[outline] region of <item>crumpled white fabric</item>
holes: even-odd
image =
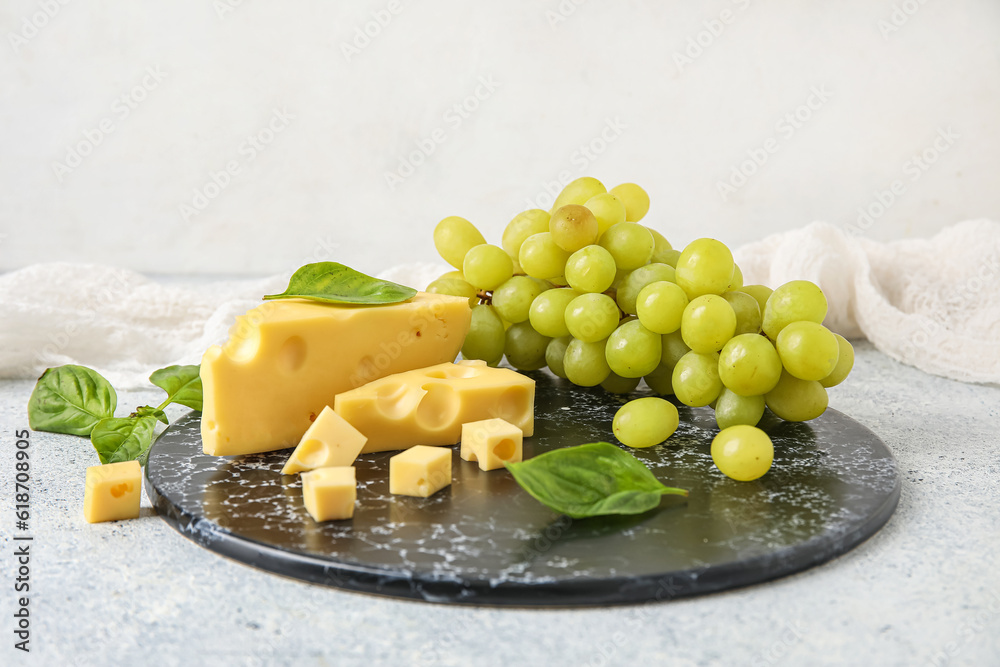
[[[887,355],[931,373],[966,382],[1000,383],[1000,223],[977,219],[947,228],[933,238],[882,243],[850,236],[836,226],[820,222],[743,246],[734,253],[748,284],[757,283],[773,286],[795,279],[811,279],[822,287],[831,305],[826,324],[849,338],[866,337]],[[262,294],[281,292],[287,284],[288,274],[261,279],[220,281],[154,280],[134,272],[105,266],[55,263],[34,265],[0,276],[0,378],[35,378],[47,367],[73,363],[94,367],[120,389],[148,386],[147,377],[156,368],[178,363],[198,363],[208,345],[224,340],[236,316],[259,304]],[[380,277],[421,288],[450,267],[440,264],[421,263],[398,266],[381,273]]]

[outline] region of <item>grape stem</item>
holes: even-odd
[[[492,292],[485,290],[479,290],[476,295],[479,300],[480,300],[480,304],[492,305]]]

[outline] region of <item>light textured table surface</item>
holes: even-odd
[[[949,382],[900,365],[862,342],[854,372],[846,384],[831,391],[831,406],[846,412],[881,436],[895,453],[903,479],[902,497],[896,514],[879,534],[848,554],[811,570],[751,588],[658,604],[572,610],[530,610],[457,607],[398,601],[320,587],[262,572],[213,554],[180,536],[146,506],[139,520],[89,525],[82,518],[84,468],[98,460],[86,439],[42,433],[31,434],[32,471],[31,654],[13,650],[13,486],[15,431],[28,427],[25,409],[32,382],[0,382],[0,416],[4,473],[0,475],[2,564],[1,664],[87,665],[130,661],[136,664],[456,665],[569,664],[573,665],[840,664],[919,665],[1000,665],[1000,389]],[[136,392],[120,395],[119,406],[131,406],[156,397]]]

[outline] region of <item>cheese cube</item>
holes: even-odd
[[[84,514],[86,521],[92,523],[137,518],[140,512],[141,466],[137,460],[88,467],[86,471],[86,480],[84,504]]]
[[[352,518],[357,495],[355,468],[351,466],[345,467],[327,467],[305,472],[301,476],[303,487],[303,497],[305,507],[314,520],[319,522]]]
[[[333,409],[368,438],[362,452],[366,453],[408,448],[414,445],[455,445],[461,438],[462,424],[492,418],[502,418],[518,427],[528,437],[533,431],[535,381],[510,369],[491,368],[481,361],[463,361],[458,363],[446,363],[385,377],[353,390],[338,394]]]
[[[417,445],[389,459],[390,482],[390,493],[394,494],[421,497],[425,498],[450,485],[452,480],[452,453],[451,449]]]
[[[364,446],[366,438],[327,405],[306,432],[280,472],[286,475],[319,468],[351,466]]]
[[[331,405],[336,395],[388,375],[455,359],[470,325],[470,311],[467,298],[421,293],[406,302],[382,306],[354,306],[293,299],[268,301],[238,318],[225,345],[209,347],[200,365],[204,399],[201,428],[204,453],[223,456],[271,451],[296,445],[325,405]]]
[[[463,424],[462,429],[460,456],[464,460],[478,463],[481,470],[487,471],[505,467],[505,462],[520,462],[522,458],[523,434],[519,428],[502,419],[496,418]]]

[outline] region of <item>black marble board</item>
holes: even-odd
[[[668,495],[656,510],[637,516],[571,520],[546,508],[524,492],[504,469],[485,473],[453,452],[453,485],[427,499],[397,496],[388,493],[388,460],[392,452],[362,455],[357,462],[358,502],[353,520],[315,523],[303,507],[300,478],[279,473],[291,450],[239,457],[213,457],[202,454],[198,412],[190,413],[168,428],[152,448],[146,469],[148,494],[158,512],[182,534],[210,550],[262,569],[311,582],[357,591],[435,602],[525,606],[566,606],[645,602],[707,593],[762,582],[829,561],[867,539],[887,522],[899,501],[900,481],[893,455],[878,436],[835,409],[808,423],[785,423],[767,414],[762,425],[775,443],[775,461],[769,473],[755,482],[737,482],[724,477],[712,464],[709,445],[717,430],[711,409],[680,406],[681,426],[665,445],[632,451],[664,484],[690,489],[689,499]],[[554,448],[602,440],[613,442],[611,417],[626,398],[575,386],[542,371],[528,374],[536,380],[535,435],[524,442],[525,459]]]

